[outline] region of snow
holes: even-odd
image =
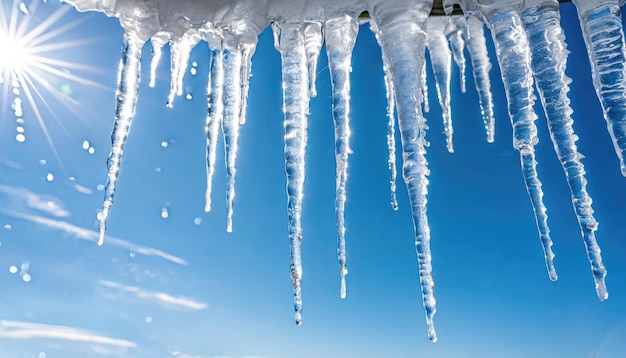
[[[487,52],[483,21],[491,31],[507,96],[509,116],[513,129],[513,147],[519,151],[523,176],[533,209],[550,279],[556,280],[548,218],[534,152],[537,136],[534,86],[535,81],[546,115],[552,141],[572,194],[572,202],[582,234],[599,298],[604,301],[608,296],[604,281],[606,273],[595,236],[597,224],[586,188],[585,170],[578,152],[568,96],[570,79],[564,74],[568,53],[563,32],[559,26],[558,0],[443,0],[444,8],[449,11],[454,4],[460,5],[467,17],[429,17],[432,0],[345,0],[340,2],[327,0],[66,0],[80,11],[99,11],[118,18],[125,30],[125,44],[119,73],[117,103],[103,210],[99,216],[100,246],[104,240],[107,218],[112,207],[123,149],[133,118],[139,89],[141,49],[146,41],[151,40],[153,54],[150,69],[150,86],[154,85],[156,71],[164,45],[169,42],[172,55],[169,106],[181,95],[190,52],[201,40],[207,42],[211,49],[206,126],[207,138],[206,171],[207,179],[205,211],[211,210],[212,179],[215,171],[217,141],[221,130],[226,145],[228,232],[232,231],[236,162],[240,126],[246,123],[246,106],[252,62],[259,34],[271,24],[282,63],[285,160],[291,274],[296,324],[302,324],[302,269],[301,248],[303,237],[301,222],[309,107],[309,100],[316,95],[315,78],[322,42],[326,42],[332,86],[333,117],[335,122],[337,252],[340,269],[342,299],[346,294],[345,204],[350,135],[350,66],[353,46],[358,32],[357,19],[364,10],[369,13],[371,27],[381,47],[387,99],[387,131],[389,176],[392,208],[397,210],[396,189],[395,125],[397,120],[401,141],[403,178],[408,192],[414,225],[419,275],[429,340],[437,341],[433,320],[436,309],[427,204],[429,170],[426,155],[426,121],[421,110],[428,112],[425,61],[425,48],[429,52],[443,118],[448,152],[454,152],[450,88],[452,59],[458,67],[462,93],[465,89],[465,47],[469,54],[488,143],[495,140],[494,112],[489,73],[491,65]],[[626,177],[626,48],[620,15],[621,0],[575,0],[593,72],[595,86],[623,173]]]

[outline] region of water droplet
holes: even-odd
[[[76,180],[75,177],[71,176],[67,179],[70,181],[74,182]]]
[[[88,153],[93,155],[95,152],[95,148],[93,147],[89,147],[88,152]]]
[[[192,67],[197,67],[198,65],[199,64],[195,61],[192,62]]]
[[[145,322],[149,324],[150,323],[153,321],[152,317],[148,316],[145,318]]]
[[[54,175],[52,173],[48,173],[46,177],[46,179],[48,182],[52,182],[54,179]]]
[[[27,261],[26,261],[21,264],[20,269],[22,271],[27,271],[30,267],[30,263]]]
[[[187,101],[188,100],[191,100],[193,98],[192,94],[188,93],[186,96]]]
[[[82,145],[82,148],[85,150],[89,149],[90,145],[89,141],[85,140]]]
[[[5,230],[11,230],[12,228],[13,227],[9,224],[5,224],[4,227]]]
[[[167,141],[162,141],[161,144],[162,147],[165,148],[169,146],[167,145],[169,145]]]
[[[26,273],[22,275],[22,280],[27,283],[31,281],[32,277],[27,273]]]
[[[19,133],[24,133],[25,129],[24,131],[24,127],[18,126],[17,128],[16,126],[16,131]]]
[[[96,188],[98,192],[99,191],[103,191],[105,189],[104,185],[100,184],[98,184]]]
[[[100,211],[99,211],[96,216],[97,219],[100,220],[102,219],[103,215],[104,214]]]
[[[197,69],[194,67],[193,66],[190,70],[190,72],[192,75],[196,75],[197,73]]]
[[[17,134],[15,138],[17,142],[23,143],[26,139],[25,135],[21,133]]]
[[[161,212],[161,216],[163,219],[167,219],[169,216],[169,214],[167,208],[163,207]]]
[[[41,351],[38,355],[38,358],[46,358],[46,353],[42,352]]]
[[[200,217],[196,217],[195,219],[194,217],[194,224],[196,225],[200,225],[202,223],[202,219]]]
[[[17,118],[16,121],[17,124],[24,124],[25,122],[23,118]]]
[[[48,162],[44,159],[40,159],[38,163],[41,165],[46,165],[47,163]]]
[[[17,273],[18,272],[18,268],[17,267],[13,265],[14,266],[10,266],[9,268],[9,272],[13,274]]]
[[[155,167],[154,170],[156,173],[160,173],[161,172],[161,168],[159,167]]]
[[[53,201],[49,201],[48,200],[47,205],[49,208],[53,208],[55,207],[55,203]]]
[[[135,252],[130,252],[129,256],[133,258],[136,256]]]
[[[21,2],[23,3],[20,3],[19,8],[20,11],[25,14],[29,14],[29,11],[25,3]]]

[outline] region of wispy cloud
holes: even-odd
[[[183,297],[178,296],[178,297],[162,292],[153,292],[145,290],[139,287],[125,285],[112,281],[102,280],[98,283],[104,287],[124,293],[130,294],[138,298],[153,301],[167,308],[199,310],[205,309],[208,305],[206,303],[197,301],[191,298]]]
[[[79,184],[74,183],[72,186],[74,189],[83,194],[89,195],[93,193],[93,190],[87,187],[83,186]]]
[[[70,215],[69,211],[65,210],[60,199],[50,195],[41,195],[33,192],[26,188],[9,186],[5,185],[0,185],[0,192],[6,196],[5,205],[15,209],[16,208],[24,208],[34,209],[56,217],[69,217]]]
[[[231,356],[225,356],[203,355],[196,355],[188,354],[177,350],[173,350],[169,352],[168,353],[168,357],[183,358],[235,358]],[[245,356],[242,358],[265,358],[267,357],[251,356]]]
[[[112,346],[123,348],[134,348],[138,345],[134,342],[122,339],[113,338],[105,336],[99,333],[73,327],[43,324],[19,321],[10,321],[0,320],[0,338],[13,339],[35,339],[39,338],[52,339],[90,343]]]
[[[71,235],[76,238],[93,242],[97,242],[98,238],[98,233],[92,230],[82,228],[64,221],[57,220],[29,214],[10,211],[0,208],[0,212],[13,217],[30,221],[47,227],[53,229],[61,231]],[[122,239],[107,236],[105,244],[122,248],[132,251],[145,256],[158,257],[177,264],[184,265],[188,264],[186,260],[154,248],[138,245]]]

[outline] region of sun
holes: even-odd
[[[28,46],[20,39],[8,33],[2,29],[0,29],[0,49],[3,49],[0,52],[0,72],[4,76],[9,76],[13,75],[17,72],[22,72],[31,60],[31,55]]]

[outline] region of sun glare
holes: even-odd
[[[5,76],[9,76],[16,72],[22,72],[22,67],[27,65],[30,59],[29,49],[23,41],[1,30],[0,35],[0,72]]]

